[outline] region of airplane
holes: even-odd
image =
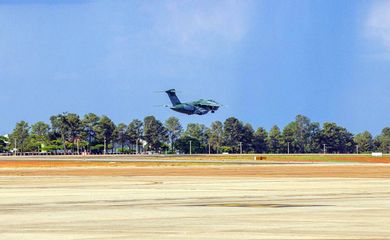
[[[201,99],[196,101],[190,102],[182,103],[176,95],[176,91],[175,89],[172,89],[165,91],[168,95],[173,106],[169,108],[176,112],[183,113],[189,115],[197,114],[198,115],[204,115],[211,111],[211,113],[213,113],[218,110],[221,105],[215,101],[213,100],[207,100]]]

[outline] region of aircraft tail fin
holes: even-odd
[[[171,90],[167,90],[166,93],[167,93],[169,98],[170,98],[170,102],[171,101],[173,106],[177,105],[181,103],[177,96],[176,95],[176,90],[174,89],[169,89]]]

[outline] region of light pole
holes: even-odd
[[[76,141],[77,145],[77,152],[79,156],[80,153],[79,143],[80,139],[78,137]]]
[[[359,145],[356,145],[356,154],[359,154]]]
[[[106,154],[106,137],[104,137],[104,154]]]
[[[189,153],[191,156],[192,152],[192,141],[191,140],[189,141],[190,145],[190,149]]]
[[[290,142],[286,142],[288,143],[288,148],[287,151],[288,149],[288,154],[290,154]]]
[[[240,154],[242,154],[242,142],[239,142],[240,148]]]
[[[323,153],[326,154],[326,144],[323,144]]]
[[[17,154],[17,140],[15,137],[14,142],[14,151],[16,157]]]
[[[208,144],[208,148],[209,156],[211,153],[211,147],[209,142]]]

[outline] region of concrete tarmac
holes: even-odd
[[[14,240],[35,239],[67,239],[189,239],[390,239],[390,178],[301,178],[231,177],[158,176],[0,176],[0,239]]]

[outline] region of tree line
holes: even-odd
[[[99,153],[132,153],[150,151],[161,153],[220,153],[224,152],[235,153],[318,153],[366,153],[374,151],[378,151],[386,153],[390,151],[390,127],[383,128],[382,133],[374,137],[367,131],[354,135],[345,128],[331,122],[326,122],[321,125],[317,122],[312,122],[307,116],[299,115],[282,129],[275,125],[268,131],[261,127],[254,129],[251,124],[245,123],[234,117],[230,117],[223,122],[215,121],[208,127],[203,124],[189,123],[184,129],[177,117],[171,117],[162,122],[153,116],[147,116],[143,120],[135,119],[128,123],[115,124],[107,115],[99,116],[93,113],[86,114],[83,118],[74,113],[63,113],[50,117],[50,124],[40,121],[30,125],[25,121],[18,122],[12,132],[7,136],[0,137],[0,152],[7,152],[17,149],[18,152],[45,152],[78,153],[82,152]]]

